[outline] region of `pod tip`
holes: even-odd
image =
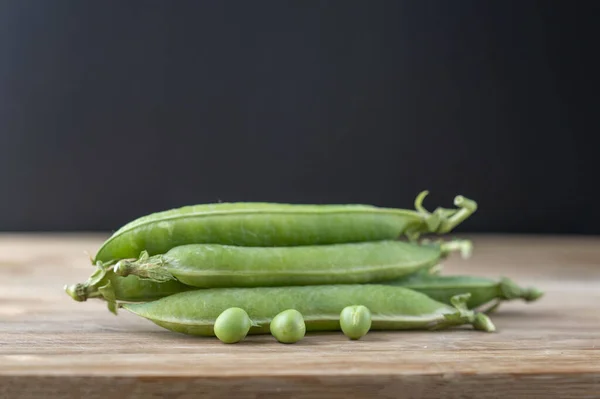
[[[527,289],[526,295],[524,297],[525,301],[528,302],[535,301],[537,300],[544,295],[543,291],[537,288],[533,287]]]
[[[65,291],[70,297],[76,301],[81,302],[85,301],[87,299],[84,293],[85,287],[80,283],[72,285],[65,285],[63,288]]]
[[[496,331],[496,327],[488,316],[482,313],[477,313],[473,322],[473,327],[477,330],[479,330],[489,332],[494,332]]]

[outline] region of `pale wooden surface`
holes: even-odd
[[[0,235],[0,398],[163,398],[192,398],[235,397],[239,398],[306,397],[350,398],[354,397],[415,398],[600,398],[600,237],[581,237],[471,236],[474,242],[474,256],[466,261],[454,256],[444,264],[446,273],[473,273],[486,276],[506,275],[524,284],[534,284],[547,292],[541,301],[529,305],[519,302],[503,305],[493,319],[498,329],[494,334],[465,330],[422,332],[371,333],[361,341],[348,341],[340,333],[310,335],[296,345],[280,345],[268,336],[250,337],[240,345],[225,345],[213,339],[189,337],[164,330],[125,311],[116,316],[109,313],[101,301],[75,302],[62,291],[63,284],[84,281],[92,271],[84,251],[94,253],[106,235]]]

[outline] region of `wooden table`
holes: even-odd
[[[98,299],[78,304],[63,292],[63,284],[84,281],[92,270],[85,252],[94,253],[106,235],[0,235],[0,398],[195,398],[234,397],[238,398],[307,397],[350,398],[356,397],[419,398],[600,398],[600,239],[596,237],[461,236],[474,240],[474,255],[467,261],[453,255],[445,264],[445,273],[470,273],[485,276],[507,275],[524,284],[534,284],[547,292],[539,302],[528,304],[517,302],[503,305],[492,318],[498,329],[497,333],[485,333],[463,328],[438,332],[373,332],[360,341],[350,341],[335,333],[310,335],[295,345],[277,344],[271,336],[252,336],[239,345],[225,345],[214,339],[190,337],[169,332],[125,311],[114,317]]]

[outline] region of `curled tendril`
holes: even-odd
[[[477,210],[477,203],[461,195],[454,197],[454,205],[458,207],[457,209],[451,209],[439,207],[430,213],[423,205],[424,200],[429,195],[429,190],[424,190],[417,195],[414,202],[414,206],[416,211],[424,216],[425,224],[427,228],[427,232],[442,234],[450,232],[454,228],[466,219]],[[414,230],[410,230],[407,234],[410,240],[416,239],[421,231]]]
[[[420,192],[415,199],[414,206],[416,210],[422,213],[429,214],[429,213],[422,205],[424,200],[427,196],[429,194],[429,190],[425,190],[421,192]]]

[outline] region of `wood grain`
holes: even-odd
[[[214,339],[190,337],[166,331],[125,311],[113,316],[101,301],[75,302],[63,292],[63,285],[85,280],[92,270],[85,252],[94,253],[106,235],[0,235],[0,398],[119,398],[202,398],[225,397],[250,398],[293,397],[362,398],[600,398],[600,238],[594,237],[470,236],[474,243],[474,256],[467,261],[453,255],[445,264],[445,273],[467,273],[485,276],[508,276],[525,285],[534,284],[547,293],[539,302],[528,304],[517,302],[503,305],[492,318],[499,332],[489,334],[465,328],[436,332],[372,332],[360,341],[349,341],[337,333],[312,334],[296,345],[280,345],[270,336],[252,336],[239,345],[224,345]]]

